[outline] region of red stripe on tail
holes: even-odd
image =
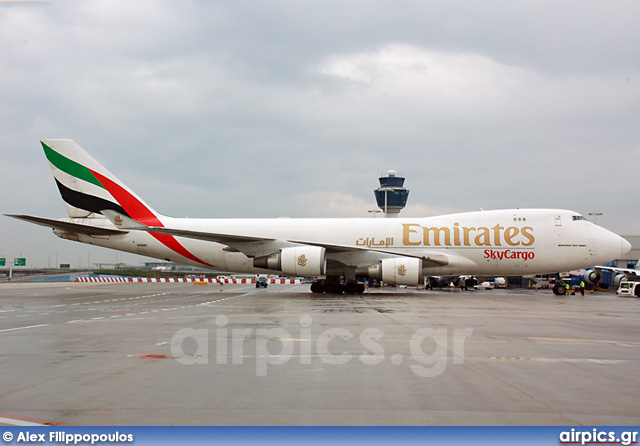
[[[134,196],[120,185],[95,171],[91,171],[99,181],[124,209],[132,219],[147,226],[164,227],[164,226],[155,214]],[[200,259],[190,252],[172,235],[149,232],[150,234],[164,245],[175,252],[195,262],[211,267],[216,267],[207,263]]]

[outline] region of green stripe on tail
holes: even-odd
[[[89,169],[74,161],[69,159],[58,153],[48,146],[43,142],[41,142],[47,159],[56,167],[62,171],[70,175],[105,189],[104,187],[92,173]]]

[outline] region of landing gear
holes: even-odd
[[[343,294],[341,293],[352,294],[362,294],[365,290],[365,284],[351,281],[344,282],[338,279],[326,279],[324,280],[317,280],[312,283],[310,289],[312,293]]]
[[[477,279],[476,279],[472,277],[470,278],[468,278],[464,279],[464,285],[463,287],[465,291],[469,289],[475,289],[475,287],[478,283]]]
[[[553,293],[556,295],[565,295],[566,293],[566,287],[564,283],[555,283],[553,287]]]
[[[357,284],[353,282],[349,282],[344,285],[344,292],[347,294],[356,294],[357,290]]]
[[[315,281],[311,283],[310,289],[312,293],[320,293],[324,292],[324,289],[320,281]]]

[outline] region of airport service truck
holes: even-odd
[[[617,290],[617,294],[620,296],[633,296],[640,297],[640,282],[632,281],[621,281]]]

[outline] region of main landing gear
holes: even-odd
[[[554,284],[552,289],[554,294],[557,295],[565,295],[566,293],[566,286],[564,282],[560,282]]]
[[[365,290],[365,285],[362,283],[358,283],[351,281],[343,282],[337,279],[325,279],[312,282],[310,289],[312,293],[343,294],[341,293],[350,294],[362,294]]]

